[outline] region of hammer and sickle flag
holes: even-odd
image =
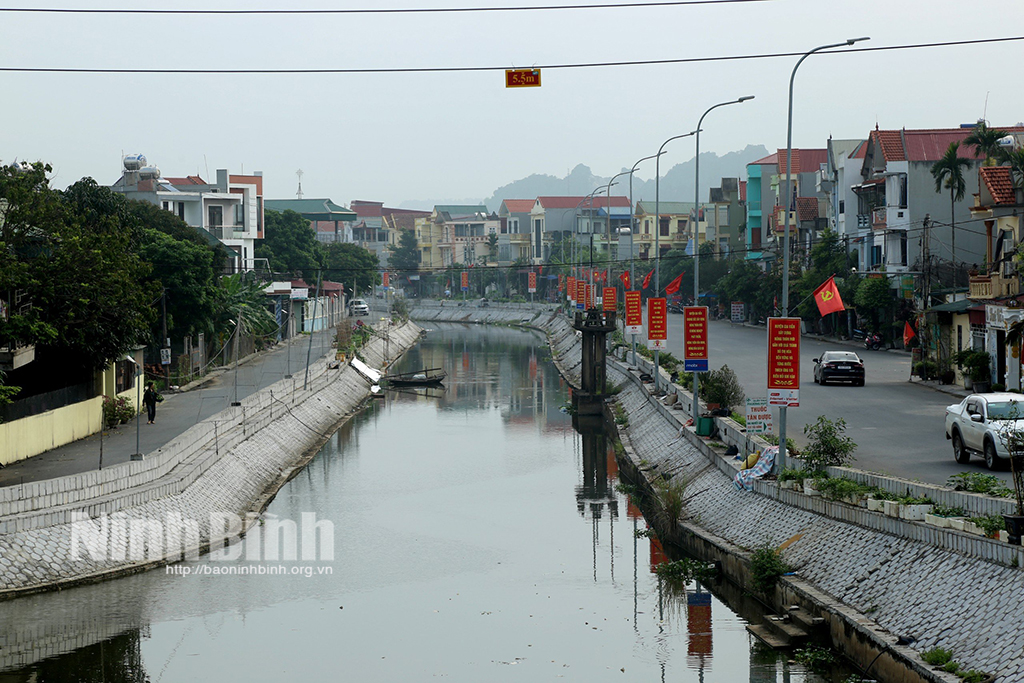
[[[832,276],[817,288],[812,295],[822,316],[835,312],[844,311],[845,307],[841,299],[840,294]]]

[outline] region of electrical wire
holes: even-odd
[[[667,0],[663,1],[630,3],[619,2],[572,5],[566,4],[529,6],[401,8],[367,8],[345,9],[332,8],[284,9],[180,9],[110,8],[46,8],[0,7],[0,13],[96,14],[179,15],[347,15],[372,14],[478,13],[571,10],[634,9],[682,6],[745,4],[760,2],[771,2],[775,0]]]
[[[37,73],[110,74],[175,74],[198,75],[284,75],[349,74],[432,73],[467,72],[500,72],[508,69],[508,65],[496,66],[353,68],[234,69],[140,68],[119,67],[115,68],[77,67],[0,67],[0,72]],[[530,68],[553,70],[704,63],[757,60],[763,59],[803,57],[804,51],[785,52],[648,60],[541,64]],[[831,50],[820,54],[827,55],[850,53],[861,53],[1003,43],[1024,41],[1024,36],[1009,37],[851,48]]]

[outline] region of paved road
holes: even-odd
[[[158,406],[155,424],[147,425],[144,411],[137,431],[135,421],[103,433],[103,467],[129,461],[131,454],[137,452],[136,439],[138,434],[138,448],[143,454],[155,451],[195,424],[228,407],[236,395],[235,369],[231,366],[197,389],[177,394],[166,394],[166,400]],[[100,438],[97,434],[0,469],[0,486],[8,486],[89,471],[99,468]],[[282,345],[272,351],[259,354],[240,364],[237,373],[237,395],[240,399],[282,379],[289,368],[295,382],[302,383],[310,336],[294,338],[290,346]],[[326,352],[334,332],[330,330],[313,335],[312,358],[316,359]]]
[[[799,408],[789,409],[787,432],[799,446],[804,443],[803,427],[821,415],[847,420],[847,432],[858,445],[855,467],[933,483],[944,483],[950,475],[966,470],[987,472],[980,457],[965,467],[955,463],[950,445],[944,435],[944,408],[961,399],[909,381],[910,357],[906,353],[894,351],[873,351],[805,338],[801,347],[802,372]],[[748,396],[764,396],[766,392],[766,328],[734,325],[725,321],[710,321],[710,365],[715,368],[727,363],[737,374]],[[866,386],[829,385],[823,387],[813,383],[813,360],[825,350],[852,349],[864,359],[866,367]],[[671,314],[668,348],[673,354],[682,359],[681,315]],[[1009,474],[1004,472],[998,475],[1009,482]],[[777,433],[778,412],[774,416]]]

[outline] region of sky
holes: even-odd
[[[294,198],[300,169],[305,197],[328,197],[344,205],[355,199],[376,200],[395,207],[405,202],[483,199],[500,186],[536,172],[562,177],[579,162],[607,177],[654,153],[665,139],[693,130],[703,111],[716,103],[754,94],[752,101],[716,109],[704,121],[700,150],[723,154],[756,143],[774,149],[786,146],[787,88],[797,56],[675,64],[542,69],[542,87],[505,89],[504,68],[803,52],[820,45],[870,35],[858,48],[1024,36],[1024,4],[1018,0],[975,0],[970,6],[945,0],[766,0],[713,6],[640,7],[501,12],[313,15],[151,15],[0,12],[0,69],[52,67],[172,69],[348,69],[496,67],[491,71],[337,74],[143,74],[35,73],[0,70],[0,162],[43,160],[53,166],[52,186],[62,188],[87,175],[107,185],[119,178],[122,154],[142,153],[167,176],[198,174],[212,182],[219,167],[237,173],[263,171],[266,198]],[[1024,40],[1002,43],[810,56],[800,67],[795,80],[793,146],[824,147],[828,138],[864,138],[876,124],[883,129],[952,127],[984,117],[994,126],[1024,121],[1024,93],[1013,75],[1024,54]],[[193,2],[102,0],[87,4],[56,0],[0,0],[0,8],[160,8],[247,9],[503,7],[544,4],[544,0],[383,0],[265,0]],[[693,137],[668,144],[662,170],[694,157]],[[653,178],[652,160],[639,167],[638,178]],[[556,0],[547,4],[584,4],[584,0]]]

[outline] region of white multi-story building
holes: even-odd
[[[191,226],[209,233],[234,253],[233,268],[234,272],[251,270],[255,267],[255,241],[263,238],[264,218],[262,172],[256,172],[252,175],[234,175],[223,169],[218,169],[216,183],[208,183],[198,176],[174,177],[163,178],[157,166],[148,165],[143,155],[130,155],[125,157],[123,175],[111,188],[129,198],[149,202],[175,214]]]

